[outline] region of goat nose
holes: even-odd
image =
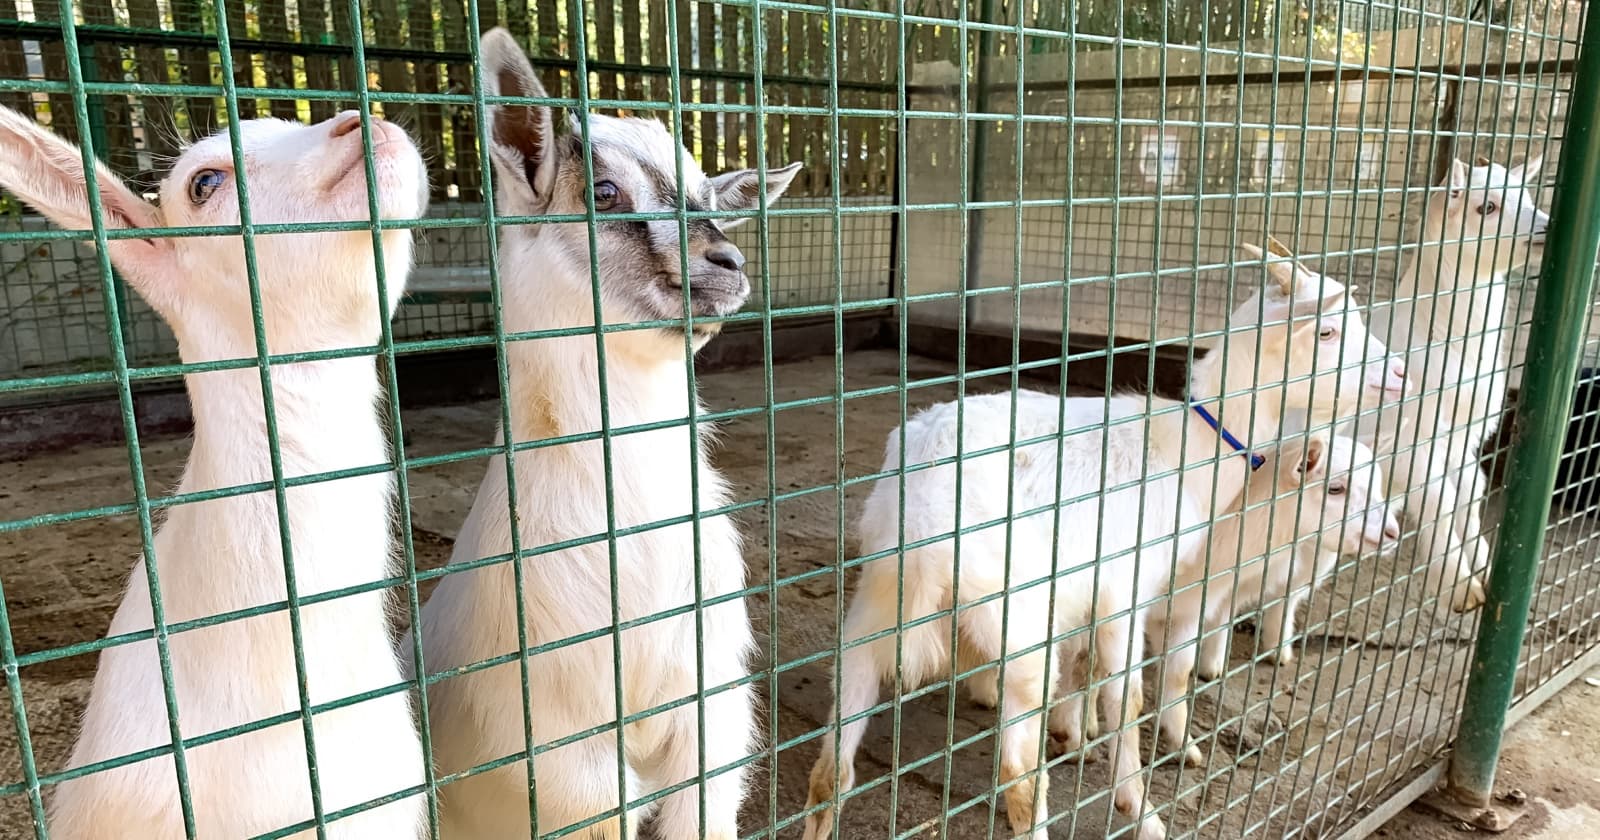
[[[1391,518],[1385,522],[1383,530],[1384,537],[1390,540],[1398,540],[1400,536],[1400,528],[1397,522]]]
[[[1394,388],[1399,391],[1404,392],[1409,390],[1410,384],[1407,378],[1407,366],[1403,361],[1395,360],[1390,368],[1395,381]]]
[[[720,243],[713,246],[705,252],[704,258],[712,264],[730,271],[743,271],[746,261],[741,251],[730,243]]]
[[[360,112],[353,110],[346,110],[332,118],[329,133],[331,138],[339,138],[359,130],[360,124]]]

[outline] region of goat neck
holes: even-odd
[[[580,334],[518,341],[507,344],[512,393],[511,416],[517,440],[535,440],[601,430],[602,390],[599,349],[594,335]],[[610,428],[683,418],[689,415],[690,393],[682,332],[661,329],[610,331],[600,341],[604,348],[604,394]],[[559,293],[569,285],[554,282],[519,283],[518,293],[547,295],[537,303],[506,305],[508,327],[520,332],[593,326],[593,300]],[[560,263],[546,263],[548,271],[564,270]]]
[[[1464,339],[1463,354],[1467,359],[1481,357],[1485,338],[1484,323],[1497,324],[1503,317],[1507,279],[1505,274],[1488,265],[1472,266],[1473,259],[1463,262],[1460,243],[1430,243],[1419,246],[1416,254],[1398,280],[1396,294],[1399,299],[1414,298],[1416,307],[1434,310],[1426,326],[1433,341],[1441,341],[1457,337]],[[1470,297],[1456,298],[1454,292],[1468,292]]]
[[[1258,363],[1265,365],[1255,354],[1238,348],[1225,354],[1221,345],[1193,363],[1188,392],[1193,401],[1203,401],[1214,418],[1246,447],[1245,453],[1236,453],[1207,422],[1185,406],[1185,410],[1164,415],[1172,418],[1168,440],[1183,440],[1182,461],[1186,472],[1185,487],[1194,487],[1190,494],[1208,506],[1214,501],[1218,513],[1234,508],[1241,497],[1250,468],[1249,452],[1277,435],[1281,424],[1281,388],[1256,382],[1262,374],[1271,375],[1272,370],[1258,370]],[[1187,428],[1178,428],[1179,417]]]

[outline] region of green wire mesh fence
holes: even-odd
[[[1576,354],[1528,328],[1541,285],[1530,251],[1555,188],[1593,194],[1562,161],[1587,5],[1571,2],[1024,3],[990,0],[477,2],[473,0],[0,2],[0,104],[95,156],[136,191],[151,194],[193,142],[222,130],[222,167],[249,171],[249,120],[272,117],[355,132],[367,180],[378,177],[384,121],[403,127],[421,151],[430,202],[421,219],[380,216],[381,181],[357,221],[285,217],[268,185],[240,177],[243,210],[215,231],[167,220],[157,239],[243,238],[235,266],[249,342],[201,359],[135,290],[113,245],[138,240],[98,196],[66,234],[8,191],[0,200],[0,643],[12,724],[0,736],[0,839],[91,836],[50,812],[69,786],[146,767],[149,819],[177,837],[393,836],[362,821],[414,807],[421,837],[465,838],[513,836],[595,836],[625,812],[667,838],[802,836],[831,813],[837,837],[1007,836],[1041,778],[1048,837],[1167,836],[1356,837],[1435,778],[1460,721],[1480,613],[1449,610],[1460,590],[1428,573],[1433,517],[1408,504],[1398,552],[1352,551],[1320,571],[1315,592],[1268,594],[1205,634],[1231,644],[1220,672],[1182,681],[1196,756],[1157,738],[1170,662],[1161,638],[1125,640],[1130,663],[1108,671],[1098,646],[1052,707],[1087,706],[1122,674],[1144,671],[1148,697],[1122,698],[1145,737],[1137,777],[1150,793],[1129,818],[1120,797],[1114,725],[1072,745],[1043,710],[1007,706],[1007,673],[1042,655],[1070,673],[1073,651],[1133,613],[1171,618],[1177,590],[1057,628],[1033,646],[968,661],[960,616],[993,613],[1005,637],[1044,591],[1049,605],[1117,585],[1062,563],[1036,581],[1010,577],[1031,511],[1017,473],[1036,458],[1098,474],[1090,493],[1046,492],[1048,511],[1113,492],[1102,421],[1075,429],[1058,394],[1100,407],[1131,393],[1152,426],[1181,408],[1196,360],[1261,352],[1236,315],[1272,277],[1240,245],[1283,240],[1309,270],[1344,283],[1374,338],[1405,359],[1423,429],[1446,428],[1453,394],[1469,405],[1458,520],[1495,546],[1513,437],[1528,406],[1567,413],[1569,395],[1520,391],[1530,347],[1600,369],[1591,305]],[[1600,402],[1590,370],[1581,376],[1512,693],[1518,716],[1600,657],[1593,460]],[[279,347],[275,242],[358,236],[377,287],[404,299],[362,342]],[[271,595],[192,615],[161,562],[160,528],[224,508],[257,516],[277,578]],[[302,586],[295,569],[319,561],[291,513],[316,491],[382,475],[395,487],[394,566],[371,578]],[[378,370],[378,423],[393,452],[307,469],[279,424],[297,422],[295,371],[350,360]],[[404,783],[356,796],[340,785],[340,747],[316,722],[405,697],[420,724],[383,741],[415,739],[426,757]],[[396,619],[384,628],[405,674],[332,696],[320,682],[315,618],[381,592]],[[117,649],[139,647],[157,720],[147,743],[86,761],[71,756],[97,674]],[[238,475],[193,474],[184,393],[247,377],[261,463]],[[260,787],[289,817],[243,828],[218,815],[207,786],[226,744],[276,732],[302,759]],[[538,131],[503,141],[497,121],[546,106],[583,136],[550,184],[565,201],[527,213],[490,150],[536,147]],[[751,284],[739,307],[711,313],[666,279],[663,310],[616,312],[614,275],[682,276],[724,236]],[[893,655],[850,780],[812,765],[839,747],[848,656],[871,645]],[[957,566],[1002,532],[997,591],[964,602],[966,579],[918,613],[915,552],[952,542]],[[279,713],[232,719],[182,702],[272,656],[285,674]],[[1005,515],[918,541],[908,486],[955,474],[950,498],[990,493]],[[512,637],[439,649],[430,610],[465,591]],[[195,672],[191,640],[278,620],[283,642]],[[957,400],[945,461],[900,458],[919,410]],[[888,562],[891,620],[869,639],[847,627],[867,567]],[[1365,375],[1373,355],[1326,379],[1262,361],[1253,374],[1312,395]],[[564,236],[576,286],[540,290],[535,236]],[[1091,533],[1047,528],[1050,556],[1109,543],[1137,523],[1101,516]],[[1222,383],[1250,409],[1222,422],[1235,431],[1287,406],[1286,390]],[[658,121],[694,160],[656,149],[648,133],[602,143],[616,114]],[[525,52],[544,89],[522,83],[478,38],[497,25]],[[156,588],[144,626],[112,625],[133,556],[144,554],[131,586]],[[1256,443],[1273,466],[1334,430],[1326,418]],[[1444,457],[1422,434],[1373,446],[1383,470]],[[755,648],[742,672],[720,659],[733,608],[747,611]],[[962,655],[915,674],[904,641],[933,630]],[[624,169],[665,184],[655,206],[631,206],[606,190]],[[641,566],[681,600],[646,610],[626,587]],[[552,723],[576,672],[605,708]],[[1470,200],[1462,241],[1440,242],[1431,212]],[[1251,566],[1244,548],[1213,543],[1201,551],[1211,572]],[[1269,625],[1301,604],[1291,657],[1279,658]],[[638,689],[645,662],[673,664],[680,691]],[[749,181],[686,191],[696,160],[708,175],[753,168]],[[999,454],[1009,463],[989,482],[944,468]],[[1208,437],[1206,457],[1180,470],[1238,468],[1234,453]],[[893,522],[860,523],[873,489],[894,495]],[[1030,390],[1054,407],[1042,432],[1018,417]],[[595,809],[563,808],[576,777],[602,793]],[[1305,546],[1359,526],[1333,518],[1296,537]],[[722,746],[748,713],[759,738],[731,755]],[[1250,514],[1225,503],[1190,538]],[[666,771],[628,744],[658,744],[680,762]],[[997,680],[999,717],[966,688]],[[1370,392],[1332,416],[1380,415]],[[991,393],[1008,406],[976,418],[965,406]],[[896,532],[893,548],[863,546],[871,527]],[[1171,550],[1147,544],[1136,562],[1165,566]],[[495,737],[464,736],[461,720],[485,720]],[[655,354],[654,379],[635,375],[636,353]],[[599,623],[556,621],[581,602]],[[387,259],[414,241],[408,277]],[[1135,485],[1172,476],[1146,459]],[[546,592],[554,568],[584,583]],[[1036,760],[1012,766],[1019,730]],[[491,547],[492,517],[518,523]],[[668,408],[635,410],[646,391]]]

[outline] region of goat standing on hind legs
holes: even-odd
[[[1407,367],[1422,385],[1417,399],[1384,403],[1379,411],[1358,420],[1357,436],[1388,462],[1386,466],[1390,498],[1402,499],[1407,519],[1418,527],[1418,553],[1429,561],[1427,592],[1450,586],[1449,605],[1459,613],[1478,608],[1486,599],[1480,575],[1490,558],[1481,523],[1481,498],[1489,483],[1478,461],[1482,445],[1497,429],[1503,412],[1511,348],[1505,320],[1508,273],[1539,255],[1549,217],[1537,207],[1525,185],[1540,169],[1537,157],[1511,169],[1482,159],[1473,167],[1454,160],[1444,184],[1429,197],[1415,258],[1400,276],[1392,305],[1371,308],[1372,332],[1407,355]]]
[[[755,644],[742,600],[728,597],[745,588],[745,565],[734,523],[727,515],[703,515],[728,505],[728,485],[709,463],[707,429],[687,422],[699,409],[689,383],[686,342],[700,348],[749,295],[743,255],[722,233],[735,222],[690,219],[682,242],[677,220],[612,220],[609,213],[673,211],[681,198],[690,211],[754,211],[761,205],[760,172],[747,169],[709,178],[659,121],[592,116],[559,128],[545,105],[495,104],[488,118],[497,210],[504,215],[583,215],[591,191],[597,219],[592,233],[583,222],[505,226],[499,243],[506,329],[516,332],[594,327],[596,276],[605,324],[681,319],[687,290],[694,323],[688,342],[681,326],[605,332],[603,382],[596,336],[588,332],[510,342],[506,349],[510,427],[498,436],[521,442],[601,432],[603,415],[615,432],[606,443],[594,439],[522,450],[514,455],[518,543],[524,552],[570,540],[581,544],[517,560],[523,572],[520,594],[510,562],[453,572],[443,579],[421,613],[421,633],[427,667],[444,673],[520,650],[519,629],[530,646],[552,646],[529,658],[526,698],[518,659],[441,680],[429,688],[432,741],[441,774],[455,774],[526,750],[525,719],[536,747],[602,729],[533,758],[538,813],[530,815],[526,759],[449,783],[440,790],[444,840],[495,840],[527,836],[534,816],[541,834],[593,820],[582,836],[631,839],[647,816],[661,840],[735,840],[746,771],[734,766],[751,754],[756,732],[746,658]],[[494,457],[452,553],[452,565],[509,553],[513,545],[506,463]],[[494,29],[482,38],[483,79],[489,96],[546,97],[527,57],[506,30]],[[776,201],[800,168],[797,164],[765,173],[765,200]],[[624,801],[685,785],[650,805],[616,814]],[[632,532],[609,541],[580,542],[613,527]],[[650,527],[699,513],[699,522]],[[593,184],[585,176],[585,150],[593,160]],[[514,599],[524,598],[525,629]],[[642,717],[621,726],[617,715]],[[636,624],[616,632],[613,621]]]
[[[301,598],[374,583],[392,576],[392,476],[380,473],[288,486],[281,511],[270,489],[172,506],[133,572],[107,636],[152,632],[156,613],[145,564],[153,564],[167,626],[282,602],[289,592],[284,550],[292,551],[294,593]],[[360,114],[349,110],[313,126],[275,119],[243,120],[234,126],[243,154],[236,162],[227,133],[213,135],[186,149],[160,184],[160,205],[149,204],[102,165],[94,170],[107,229],[239,225],[241,184],[248,184],[253,223],[369,222],[369,186],[364,158],[371,155],[378,211],[385,220],[418,219],[428,203],[423,160],[404,131],[375,117],[368,120],[375,145],[364,148]],[[401,681],[381,591],[367,591],[298,607],[302,645],[297,651],[287,608],[175,632],[167,640],[179,736],[185,740],[301,712],[300,685],[314,707],[395,686]],[[261,372],[254,367],[184,374],[194,417],[193,445],[177,491],[182,495],[271,481],[274,448],[285,480],[383,464],[390,457],[376,407],[381,388],[372,358],[362,356],[273,364],[269,369],[277,436],[270,438]],[[399,302],[412,254],[411,231],[390,229],[381,236],[388,299],[379,300],[372,236],[364,230],[266,235],[254,239],[260,308],[267,346],[277,355],[371,346]],[[241,236],[114,238],[105,243],[113,265],[172,328],[185,365],[255,357],[257,340]],[[194,836],[216,840],[240,840],[310,821],[314,813],[306,732],[298,718],[185,749]],[[325,813],[349,809],[423,784],[424,761],[407,694],[389,693],[312,716],[319,800]],[[161,755],[64,780],[52,792],[47,828],[56,840],[182,840],[187,834],[173,757]],[[173,734],[156,642],[149,638],[103,649],[68,767],[78,769],[169,746]],[[90,196],[81,151],[10,110],[0,109],[0,183],[65,228],[90,228]],[[423,797],[412,795],[326,823],[328,840],[412,840],[423,827]],[[299,840],[319,834],[309,829],[290,835]]]

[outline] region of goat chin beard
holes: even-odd
[[[717,321],[711,322],[696,322],[690,329],[693,350],[698,351],[713,338],[720,334],[723,322]],[[681,333],[682,327],[677,329]]]
[[[690,340],[691,352],[697,353],[714,338],[719,335],[722,329],[722,323],[718,321],[698,322],[687,328],[683,325],[664,326],[660,328],[657,334],[667,339],[670,345],[680,349],[676,352],[681,352],[683,339],[686,333]]]

